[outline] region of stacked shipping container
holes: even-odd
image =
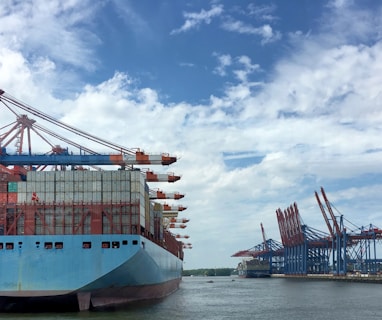
[[[149,190],[144,177],[139,170],[125,171],[127,170],[105,171],[74,170],[76,171],[28,171],[26,181],[9,181],[12,177],[6,173],[0,179],[0,192],[2,197],[0,201],[0,233],[5,234],[99,234],[124,233],[143,234],[155,241],[163,241],[162,205],[150,203]]]

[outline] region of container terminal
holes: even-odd
[[[328,230],[324,232],[308,226],[302,222],[297,203],[294,203],[284,210],[277,208],[276,213],[281,240],[280,242],[267,238],[262,223],[261,228],[263,242],[249,249],[238,251],[231,256],[243,259],[238,266],[239,275],[243,277],[254,277],[259,276],[259,272],[253,270],[254,260],[267,266],[266,274],[263,267],[261,274],[273,277],[363,282],[374,283],[382,283],[382,258],[378,256],[378,247],[381,243],[382,237],[382,229],[370,224],[366,227],[358,227],[346,220],[342,214],[336,215],[323,187],[321,187],[321,197],[316,190],[314,194]]]

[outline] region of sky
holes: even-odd
[[[179,158],[172,166],[152,168],[158,172],[174,172],[183,178],[174,184],[152,183],[149,188],[185,193],[185,197],[177,203],[187,207],[178,217],[190,219],[186,229],[173,229],[173,233],[188,234],[193,247],[185,252],[184,269],[235,267],[239,260],[230,256],[240,250],[248,249],[262,242],[260,223],[264,225],[266,238],[281,241],[275,210],[284,209],[296,202],[304,224],[322,231],[329,232],[313,193],[323,187],[338,216],[342,216],[354,226],[382,225],[382,138],[382,3],[377,0],[276,0],[272,1],[194,0],[161,1],[83,0],[8,0],[0,2],[0,88],[14,97],[66,123],[131,149],[138,148],[153,154],[166,152]],[[7,110],[1,110],[1,127],[15,116]],[[33,150],[46,152],[46,145],[36,141]],[[108,152],[101,147],[96,151]],[[78,140],[85,145],[89,142]]]

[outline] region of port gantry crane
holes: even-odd
[[[329,214],[329,218],[317,192],[315,190],[315,196],[327,226],[330,234],[333,254],[332,259],[333,273],[336,275],[344,275],[350,272],[358,272],[372,274],[376,274],[379,270],[379,266],[382,262],[382,259],[377,259],[377,242],[382,240],[382,229],[370,224],[369,227],[358,227],[348,221],[351,227],[345,226],[345,219],[343,215],[337,216],[334,214],[332,206],[327,197],[324,188],[321,186],[321,193],[326,207]]]
[[[262,234],[263,242],[249,249],[236,252],[230,257],[240,257],[244,258],[246,257],[251,258],[258,259],[262,261],[267,261],[269,264],[269,274],[282,273],[283,269],[284,260],[283,262],[284,254],[284,249],[281,243],[272,239],[267,239],[262,222],[260,225]]]
[[[296,203],[295,203],[283,211],[279,207],[276,212],[282,243],[284,247],[284,273],[292,275],[306,275],[309,273],[329,273],[329,258],[331,250],[331,239],[327,234],[306,225],[302,223],[298,208]]]
[[[66,170],[68,166],[77,170],[82,170],[85,165],[99,170],[103,170],[98,166],[120,166],[119,170],[138,170],[133,167],[139,165],[160,165],[167,166],[177,161],[177,158],[166,153],[154,155],[148,154],[139,149],[129,149],[91,134],[67,124],[18,100],[4,91],[0,89],[0,103],[17,117],[15,121],[0,128],[0,171],[16,176],[25,176],[28,170],[41,171],[46,170],[48,166],[53,166],[55,170]],[[60,135],[57,130],[48,128],[39,124],[33,119],[29,118],[28,113],[69,133],[87,140],[100,146],[110,149],[114,153],[106,154],[101,154],[84,145],[71,140],[65,135]],[[156,173],[149,169],[139,169],[145,176],[146,182],[168,182],[172,183],[178,181],[181,177],[171,172],[167,173]],[[150,200],[172,199],[177,200],[185,196],[177,192],[169,193],[158,189],[149,191]],[[32,154],[32,133],[50,146],[50,150],[43,154]],[[69,152],[68,148],[63,148],[59,145],[51,142],[52,138],[77,149],[78,153]],[[170,208],[173,212],[184,211],[187,207],[179,206]],[[20,114],[14,110],[21,110],[26,114]],[[10,150],[13,142],[16,150]],[[169,210],[165,207],[163,213]],[[23,151],[25,144],[27,151]]]

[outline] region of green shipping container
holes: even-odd
[[[8,192],[18,192],[18,183],[16,182],[8,182]]]

